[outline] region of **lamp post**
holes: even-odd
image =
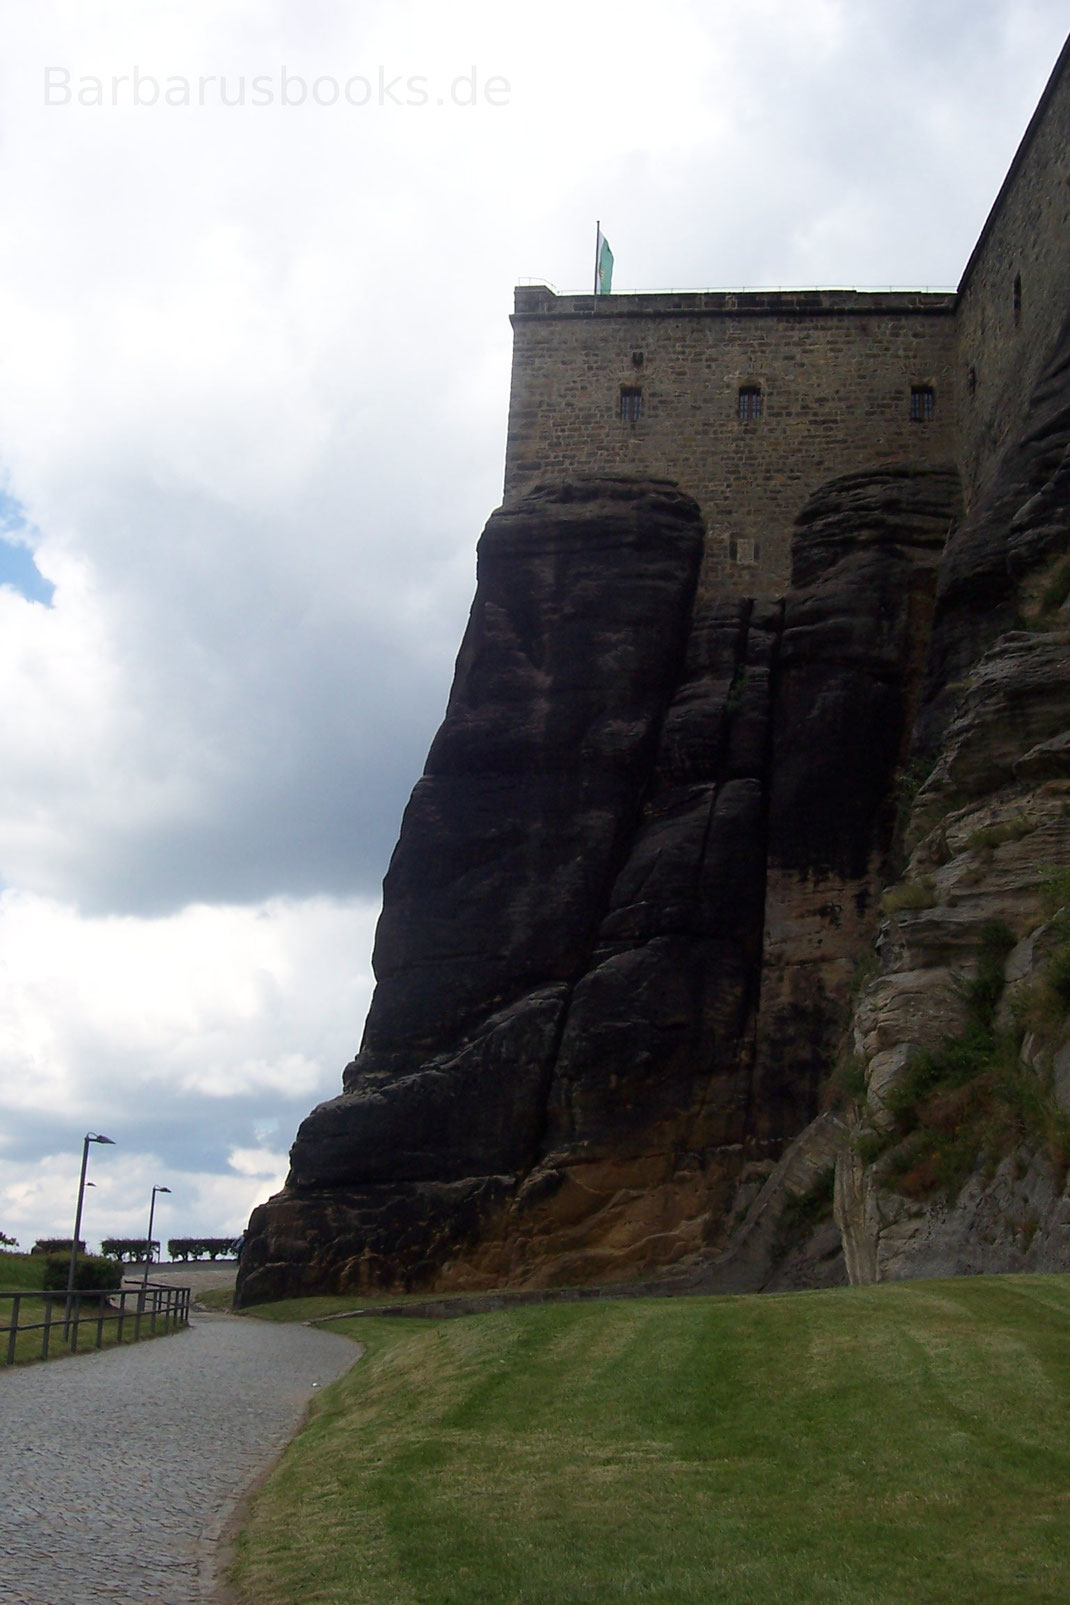
[[[86,1133],[84,1140],[73,1237],[69,1265],[65,1313],[65,1324],[69,1325],[76,1270],[76,1262],[80,1232],[86,1177],[88,1154],[90,1143],[114,1145],[113,1139],[101,1134]]]
[[[166,1186],[158,1186],[154,1185],[152,1189],[148,1230],[146,1259],[142,1285],[142,1298],[147,1287],[148,1278],[152,1260],[152,1236],[155,1201],[157,1193],[170,1193],[171,1189]]]

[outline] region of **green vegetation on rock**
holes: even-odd
[[[1008,842],[1018,841],[1036,828],[1032,823],[1020,816],[988,826],[979,828],[970,835],[967,845],[972,851],[989,851]]]
[[[880,905],[883,912],[890,915],[903,911],[928,909],[936,905],[937,897],[931,878],[923,877],[916,881],[904,881],[886,889],[882,895]]]
[[[843,1052],[837,1060],[823,1090],[822,1101],[825,1108],[844,1109],[864,1103],[867,1091],[867,1062],[863,1055],[851,1052]]]
[[[778,1218],[773,1258],[779,1262],[794,1248],[801,1245],[819,1225],[832,1219],[835,1175],[835,1165],[831,1164],[820,1172],[804,1192],[789,1196]]]
[[[1039,601],[1039,610],[1042,621],[1047,622],[1053,614],[1057,613],[1070,595],[1070,555],[1059,560],[1052,571],[1041,594]]]
[[[895,1123],[889,1131],[863,1133],[856,1147],[868,1163],[881,1159],[880,1180],[907,1197],[924,1198],[941,1191],[951,1201],[977,1170],[989,1171],[1022,1144],[1046,1153],[1056,1175],[1064,1178],[1070,1157],[1070,1119],[1056,1102],[1044,1064],[1026,1064],[1021,1057],[1023,1025],[1028,1022],[1034,1031],[1056,1036],[1070,1006],[1070,932],[1050,956],[1019,1008],[1021,1019],[1014,1029],[996,1029],[996,1016],[1004,985],[1004,963],[1015,939],[1007,927],[996,921],[984,928],[976,976],[963,987],[970,1021],[962,1034],[916,1056],[883,1100]]]
[[[892,840],[892,862],[901,871],[907,859],[907,839],[916,839],[919,834],[919,824],[913,818],[917,796],[931,775],[935,765],[935,759],[914,759],[898,770],[894,778],[893,795],[895,813]],[[920,834],[925,834],[925,830],[920,828]]]

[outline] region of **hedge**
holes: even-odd
[[[242,1236],[197,1239],[193,1238],[168,1239],[168,1252],[171,1259],[185,1262],[191,1259],[198,1260],[206,1255],[213,1261],[220,1257],[229,1258],[237,1257],[241,1248]]]
[[[109,1238],[101,1241],[101,1253],[104,1257],[116,1259],[120,1262],[129,1261],[133,1262],[143,1260],[146,1252],[146,1239]],[[159,1254],[160,1240],[152,1240],[152,1249],[154,1254]]]
[[[45,1238],[36,1240],[31,1252],[33,1254],[70,1254],[72,1243],[72,1239],[63,1239]],[[79,1240],[78,1252],[83,1255],[87,1252],[84,1240]]]

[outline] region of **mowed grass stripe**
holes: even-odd
[[[248,1605],[572,1605],[844,1602],[889,1605],[975,1605],[1063,1601],[1070,1596],[1070,1278],[1010,1277],[757,1297],[547,1305],[439,1322],[376,1318],[331,1325],[368,1344],[366,1359],[327,1392],[258,1499],[241,1542],[237,1581]]]

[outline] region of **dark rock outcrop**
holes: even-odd
[[[845,1145],[838,1161],[836,1210],[852,1280],[1066,1268],[1070,1262],[1070,990],[1070,622],[1070,322],[1031,398],[1025,433],[1007,448],[987,495],[951,538],[941,572],[928,675],[913,754],[928,771],[910,810],[904,841],[909,852],[901,884],[889,891],[878,943],[881,972],[857,998],[851,1042],[866,1085],[849,1110],[855,1141]],[[919,1058],[958,1052],[957,1068],[897,1124],[893,1112]],[[987,1032],[972,990],[987,952],[989,991],[1004,990],[998,1013]],[[999,968],[992,970],[992,937],[1001,943]]]
[[[478,590],[445,720],[409,806],[387,878],[374,962],[378,981],[360,1055],[346,1071],[343,1095],[312,1112],[297,1136],[286,1190],[254,1213],[242,1259],[239,1296],[245,1301],[305,1290],[527,1285],[627,1277],[707,1259],[723,1245],[737,1187],[752,1191],[815,1112],[818,1082],[845,1018],[859,928],[869,918],[891,833],[890,786],[914,713],[939,551],[957,504],[953,474],[876,472],[826,486],[800,520],[795,586],[784,604],[694,600],[703,533],[696,505],[667,482],[606,479],[541,489],[494,514],[480,544]],[[763,1204],[762,1248],[737,1257],[739,1285],[762,1285],[776,1237]]]
[[[605,903],[635,829],[666,710],[680,678],[704,536],[696,504],[668,483],[608,480],[538,491],[494,516],[480,544],[478,589],[447,713],[408,809],[385,885],[374,963],[378,982],[360,1056],[346,1071],[344,1096],[315,1110],[298,1133],[286,1200],[257,1213],[241,1273],[248,1290],[298,1283],[348,1285],[432,1280],[449,1256],[486,1232],[488,1216],[535,1161],[546,1118],[547,1097],[572,987],[588,967]],[[300,1256],[292,1253],[296,1220],[304,1237]],[[286,1261],[279,1274],[256,1262]]]
[[[1036,598],[1030,594],[1029,577],[1041,572],[1066,549],[1066,520],[1070,494],[1070,316],[1030,397],[1025,432],[1003,453],[991,489],[950,536],[941,566],[924,699],[915,735],[916,754],[932,758],[962,693],[965,676],[1000,635],[1014,628]]]
[[[793,587],[786,598],[776,686],[768,827],[765,923],[754,1091],[754,1131],[765,1136],[795,1135],[810,1117],[843,1030],[851,978],[870,935],[894,825],[894,777],[904,758],[920,690],[939,557],[948,530],[959,512],[955,473],[885,471],[839,479],[813,497],[798,521],[793,551]]]

